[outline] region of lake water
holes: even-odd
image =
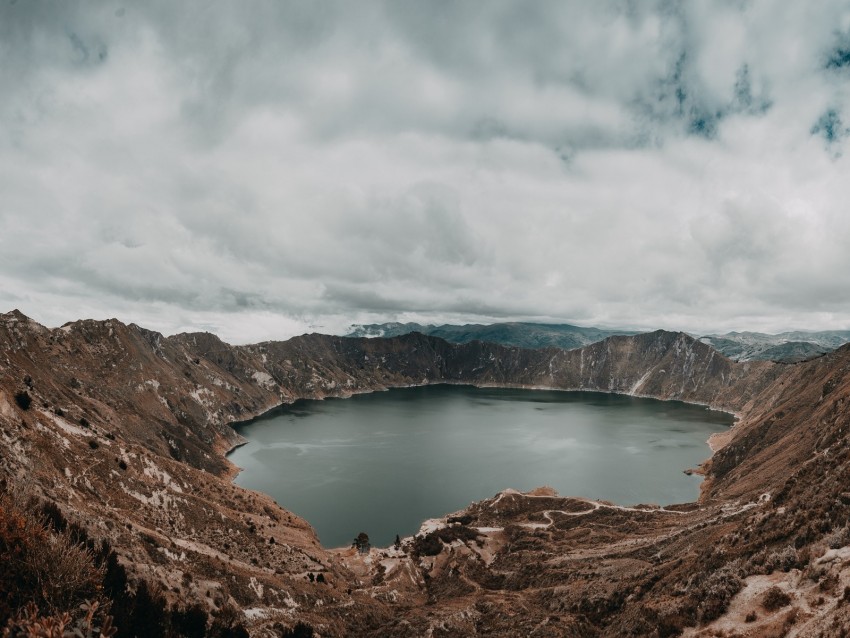
[[[235,483],[270,495],[281,505],[305,518],[314,526],[325,547],[346,546],[361,530],[368,533],[374,545],[388,546],[396,537],[414,534],[423,520],[444,515],[510,487],[525,491],[544,485],[552,486],[565,496],[583,496],[628,505],[638,503],[668,504],[691,501],[698,497],[700,478],[682,473],[711,455],[706,441],[710,434],[727,428],[733,421],[731,415],[692,405],[600,393],[478,388],[463,386],[435,385],[318,401],[301,401],[275,410],[237,428],[250,441],[228,457],[242,469]]]

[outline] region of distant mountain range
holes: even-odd
[[[353,326],[351,332],[346,336],[361,337],[393,337],[415,332],[438,337],[454,343],[467,343],[477,340],[481,341],[525,348],[533,348],[556,347],[569,350],[585,346],[615,335],[636,335],[639,331],[601,329],[592,327],[581,327],[568,324],[543,324],[519,322],[488,324],[472,324],[460,325],[446,324],[438,326],[413,323],[392,323],[361,325]]]
[[[354,325],[347,336],[358,337],[392,337],[417,332],[427,335],[436,336],[455,343],[468,343],[475,340],[525,348],[557,347],[569,350],[582,347],[615,335],[635,335],[639,331],[576,326],[569,324],[543,324],[524,322],[456,325],[452,324],[434,325],[392,322],[380,324]],[[773,335],[754,332],[733,332],[700,336],[700,340],[732,359],[737,361],[766,360],[789,363],[803,361],[826,353],[850,341],[850,330],[844,331],[822,331],[818,332],[792,331]]]
[[[754,360],[770,360],[784,362],[798,362],[829,352],[850,341],[850,331],[823,331],[817,332],[791,331],[773,335],[754,332],[730,332],[725,334],[704,336],[699,339],[710,345],[730,358],[741,361]]]

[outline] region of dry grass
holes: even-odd
[[[44,620],[44,631],[49,633],[51,627],[66,626],[74,620],[90,614],[101,624],[105,616],[102,612],[108,608],[108,600],[102,593],[104,570],[96,564],[95,557],[84,545],[76,543],[68,531],[59,532],[50,526],[43,517],[38,515],[8,494],[0,494],[0,564],[4,565],[0,573],[0,626],[20,627],[29,626],[39,619]]]

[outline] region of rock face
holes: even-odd
[[[850,346],[795,366],[764,362],[736,363],[683,333],[662,332],[612,337],[578,350],[545,349],[529,350],[480,342],[457,344],[416,333],[383,340],[312,335],[248,346],[230,346],[209,333],[164,336],[120,321],[78,321],[50,331],[16,311],[0,316],[0,476],[12,490],[22,490],[56,505],[94,537],[108,539],[133,577],[160,583],[174,603],[200,602],[213,611],[229,605],[242,610],[253,634],[272,636],[302,620],[323,636],[594,635],[672,635],[747,630],[761,636],[792,629],[802,635],[837,635],[850,610],[843,597],[850,575],[843,552],[850,537],[850,452],[847,448]],[[241,440],[229,425],[294,399],[344,396],[396,386],[444,383],[596,390],[702,403],[740,415],[729,442],[703,468],[707,475],[701,502],[663,509],[651,505],[625,508],[541,490],[526,495],[508,491],[425,527],[419,537],[367,555],[320,547],[310,525],[263,496],[232,485],[233,468],[223,453]],[[791,593],[791,606],[767,612],[748,603],[768,580]]]

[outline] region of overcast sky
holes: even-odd
[[[592,325],[708,331],[850,328],[850,8],[845,0],[828,2],[489,2],[393,1],[64,3],[3,0],[0,9],[0,311],[18,309],[51,327],[79,318],[115,317],[167,333],[208,329],[235,343],[291,336],[308,330],[341,332],[352,323],[394,320],[486,322],[520,319]]]

